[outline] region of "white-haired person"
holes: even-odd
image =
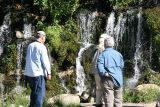
[[[113,49],[114,45],[114,38],[110,36],[109,36],[104,39],[104,43],[105,49],[99,56],[97,64],[98,64],[98,70],[101,78],[103,93],[103,97],[105,105],[105,107],[122,107],[122,93],[123,77],[122,73],[124,65],[123,57],[120,52],[116,51],[118,50]]]
[[[102,98],[103,100],[102,96],[103,92],[102,94],[101,82],[100,77],[98,71],[97,65],[97,61],[99,56],[103,51],[105,49],[104,44],[104,38],[108,37],[108,35],[104,33],[105,34],[101,34],[99,39],[99,43],[96,48],[95,52],[92,62],[93,67],[92,65],[92,71],[94,74],[96,86],[96,91],[95,92],[96,96],[95,101],[96,99],[96,107],[101,107],[103,102],[101,101],[103,101]]]
[[[24,74],[27,78],[29,85],[29,86],[31,90],[30,99],[30,103],[29,107],[42,107],[44,99],[45,93],[45,78],[48,78],[46,79],[51,80],[51,67],[47,51],[47,49],[44,44],[46,39],[46,33],[43,31],[38,31],[36,37],[36,41],[33,42],[29,44],[26,55],[26,61]]]

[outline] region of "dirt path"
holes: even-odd
[[[124,102],[123,107],[155,107],[156,103],[157,102],[152,102],[154,103],[146,103],[148,104],[142,103],[135,103],[137,104],[133,103],[125,103]],[[95,107],[95,104],[85,103],[81,103],[81,107]],[[103,105],[103,107],[104,107],[104,106]]]

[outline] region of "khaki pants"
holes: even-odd
[[[95,77],[96,87],[96,104],[102,104],[102,95],[103,93],[101,85],[101,81],[100,77],[98,73],[95,73]]]
[[[104,92],[103,96],[105,105],[105,107],[122,107],[122,88],[116,88],[111,78],[106,78],[102,83],[103,92]]]

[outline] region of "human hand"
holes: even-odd
[[[109,73],[107,72],[105,72],[105,77],[110,77]]]
[[[47,79],[47,80],[51,80],[51,74],[48,74]]]

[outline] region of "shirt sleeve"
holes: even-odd
[[[103,54],[100,54],[98,60],[98,62],[97,62],[99,74],[102,76],[104,76],[106,71],[104,66],[104,62],[105,63]]]
[[[47,73],[47,74],[51,74],[51,66],[48,54],[46,47],[44,46],[42,50],[41,57],[41,59],[44,69]]]

